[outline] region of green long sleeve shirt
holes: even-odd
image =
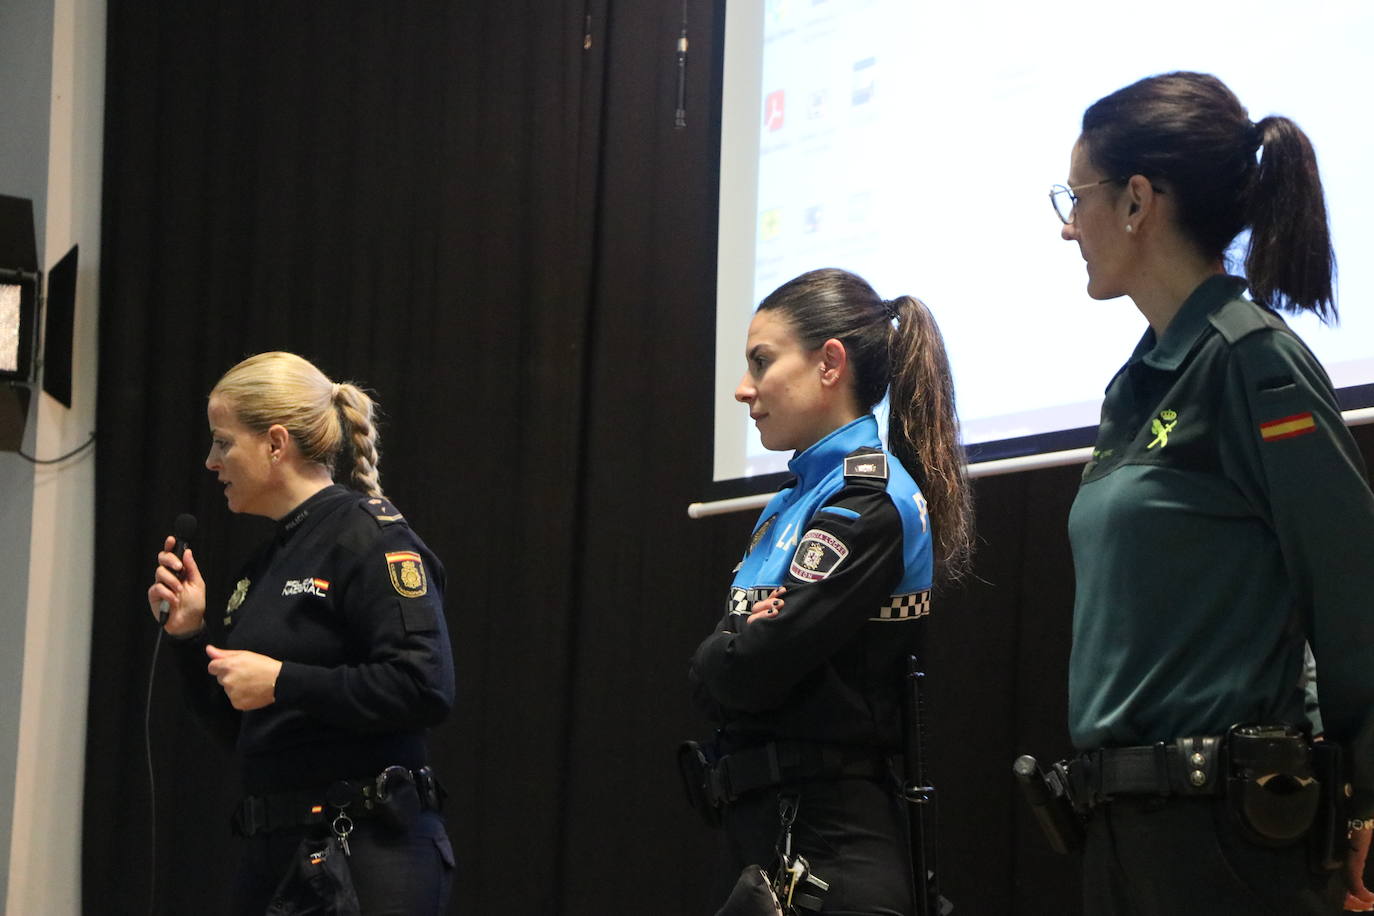
[[[1159,340],[1150,329],[1107,388],[1098,439],[1068,521],[1076,576],[1073,648],[1070,665],[1070,731],[1080,749],[1147,744],[1191,735],[1220,734],[1240,722],[1304,722],[1300,676],[1306,639],[1316,655],[1326,736],[1345,745],[1352,768],[1358,815],[1374,814],[1374,500],[1359,453],[1341,417],[1329,379],[1314,356],[1277,315],[1239,297],[1245,281],[1220,275],[1207,280],[1189,297]]]

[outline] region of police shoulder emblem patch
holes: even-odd
[[[832,573],[848,555],[849,549],[840,539],[829,532],[819,529],[809,529],[798,544],[789,568],[789,575],[802,582],[816,582],[824,579]]]
[[[398,594],[408,598],[416,598],[427,594],[427,586],[422,558],[416,551],[395,551],[388,552],[385,556],[391,581]]]
[[[381,497],[370,497],[362,501],[363,506],[375,519],[380,527],[404,520],[404,516],[386,499]]]
[[[888,477],[887,456],[882,451],[872,450],[853,453],[846,457],[844,463],[844,477],[849,478],[866,478],[886,481]]]

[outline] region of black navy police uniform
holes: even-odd
[[[353,822],[348,859],[363,913],[440,914],[447,903],[454,856],[433,796],[401,824],[377,815],[360,792],[389,767],[400,767],[412,780],[428,766],[426,730],[446,717],[454,698],[454,672],[443,608],[444,573],[440,563],[389,502],[334,485],[320,491],[278,522],[275,534],[244,567],[223,614],[224,648],[253,651],[283,661],[273,703],[261,709],[238,713],[205,670],[205,631],[179,645],[184,678],[199,712],[236,744],[246,799],[235,820],[239,833],[248,834],[234,895],[234,913],[264,913],[303,836],[325,837],[341,803]]]
[[[896,757],[903,747],[901,689],[919,618],[928,612],[932,571],[930,533],[924,498],[906,470],[881,449],[875,417],[867,415],[833,432],[788,462],[798,481],[778,494],[763,511],[733,582],[723,619],[694,652],[690,674],[698,704],[716,723],[714,776],[730,860],[723,873],[731,882],[747,864],[769,865],[780,833],[779,803],[784,796],[797,800],[792,850],[806,858],[814,874],[830,884],[821,913],[904,914],[912,912],[912,882],[906,803],[897,794]],[[779,586],[786,587],[780,614],[746,623],[753,604]]]

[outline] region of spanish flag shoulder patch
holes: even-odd
[[[386,561],[392,584],[398,594],[408,598],[417,598],[426,594],[427,589],[422,558],[416,551],[396,551],[386,553]]]
[[[1270,442],[1292,438],[1314,432],[1317,428],[1315,418],[1311,412],[1305,412],[1259,424],[1259,431],[1263,441]]]

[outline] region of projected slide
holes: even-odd
[[[1338,388],[1374,383],[1374,243],[1363,216],[1374,211],[1374,187],[1364,178],[1374,155],[1374,128],[1362,102],[1369,77],[1367,48],[1374,39],[1374,5],[1362,2],[1211,4],[1162,0],[1151,5],[1149,22],[1175,25],[1142,30],[1136,7],[1085,2],[933,4],[914,0],[770,0],[727,4],[718,293],[715,480],[727,480],[783,470],[790,455],[766,452],[733,393],[744,368],[743,340],[753,306],[777,285],[813,267],[837,266],[862,274],[887,298],[908,293],[926,300],[942,326],[950,350],[966,443],[986,443],[1095,425],[1103,387],[1131,351],[1146,324],[1129,299],[1091,301],[1078,246],[1064,241],[1046,195],[1051,184],[1064,181],[1083,109],[1100,97],[1145,75],[1184,68],[1215,73],[1233,88],[1256,120],[1272,112],[1294,118],[1314,140],[1326,186],[1338,262],[1341,323],[1334,331],[1304,317],[1290,321],[1323,360]]]

